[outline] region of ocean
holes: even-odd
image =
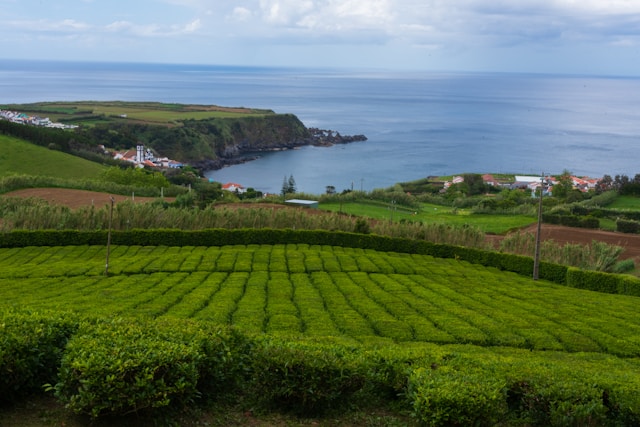
[[[640,78],[492,73],[401,72],[397,71],[237,67],[200,65],[108,63],[0,60],[0,104],[45,101],[110,100],[170,102],[263,108],[297,115],[307,126],[334,130],[344,134],[365,134],[369,141],[329,147],[306,147],[296,150],[262,154],[258,160],[207,172],[206,176],[215,181],[233,182],[265,192],[279,192],[284,179],[293,176],[299,191],[320,195],[329,184],[338,190],[351,189],[368,191],[430,176],[469,173],[559,174],[566,169],[576,174],[594,177],[622,174],[633,176],[640,172],[638,150],[640,146]]]

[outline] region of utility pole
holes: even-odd
[[[537,228],[535,246],[534,262],[533,271],[533,280],[539,280],[540,249],[541,243],[541,234],[542,212],[543,201],[544,183],[544,171],[541,175],[541,181],[539,199],[538,211]]]
[[[110,199],[111,202],[110,209],[108,227],[107,245],[106,250],[106,256],[105,273],[104,271],[105,276],[108,276],[109,262],[110,250],[111,240],[112,222],[114,202],[115,201],[113,196],[111,196]]]

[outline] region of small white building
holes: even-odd
[[[299,199],[289,199],[291,200],[286,200],[285,203],[287,204],[304,207],[308,208],[312,208],[316,209],[319,205],[318,201]]]

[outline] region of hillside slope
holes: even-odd
[[[90,179],[98,177],[106,167],[97,163],[86,160],[60,151],[52,150],[32,144],[20,139],[0,134],[0,177],[17,174],[48,176],[66,179]]]

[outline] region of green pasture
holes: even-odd
[[[640,210],[640,197],[628,196],[617,196],[611,205],[605,206],[609,209],[623,209],[636,210]]]
[[[127,119],[163,123],[175,122],[188,119],[199,120],[214,118],[226,118],[255,116],[260,117],[265,115],[265,112],[253,112],[249,113],[245,112],[223,111],[181,111],[158,109],[148,109],[131,107],[109,106],[97,106],[94,110],[94,114],[112,116],[127,115]]]
[[[170,247],[114,246],[111,251],[108,277],[104,275],[106,249],[101,246],[29,247],[17,249],[0,249],[0,308],[54,309],[71,310],[90,315],[184,318],[235,326],[250,333],[265,333],[278,336],[329,339],[375,346],[399,343],[468,344],[566,352],[594,352],[626,357],[640,357],[640,320],[637,315],[638,298],[583,291],[451,259],[338,247],[286,244],[213,247]]]
[[[104,115],[108,117],[107,121],[124,120],[118,116],[126,115],[126,119],[158,123],[168,123],[191,119],[198,120],[213,118],[228,118],[254,116],[258,117],[274,113],[267,110],[231,108],[208,106],[156,103],[150,102],[129,102],[113,101],[111,102],[64,102],[42,103],[3,106],[3,108],[14,109],[32,115],[48,116],[52,121],[64,120],[68,122],[77,117],[77,123],[85,123],[93,125],[97,123],[95,117],[88,118],[88,116]]]
[[[467,209],[458,209],[439,205],[422,203],[419,208],[414,208],[392,204],[385,204],[378,202],[359,202],[329,203],[320,203],[320,209],[383,220],[390,220],[421,221],[427,223],[440,223],[454,225],[467,225],[475,227],[484,232],[494,234],[504,234],[509,231],[527,226],[535,222],[536,218],[520,215],[499,215],[473,214]]]
[[[105,168],[101,165],[72,155],[38,146],[9,136],[0,135],[0,177],[16,174],[47,176],[68,179],[86,179],[97,178]]]

